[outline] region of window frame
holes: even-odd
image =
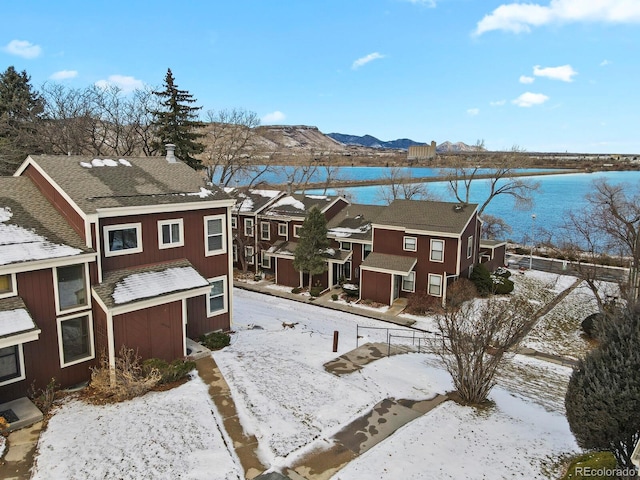
[[[234,243],[232,246],[232,254],[233,262],[236,263],[238,262],[238,248],[237,244]]]
[[[253,218],[244,218],[244,235],[247,237],[254,237],[255,229],[255,223]],[[247,226],[250,224],[250,227]]]
[[[340,241],[340,251],[351,251],[353,247],[353,243],[352,242]],[[348,248],[345,248],[345,245],[348,245]]]
[[[223,214],[219,214],[217,215],[211,215],[203,217],[204,227],[204,243],[205,255],[206,257],[211,256],[223,254],[227,253],[227,249],[226,216]],[[213,235],[221,235],[222,243],[221,248],[214,250],[209,250],[209,244],[208,240],[210,236],[208,230],[208,222],[211,220],[220,220],[221,226],[221,233],[217,233]]]
[[[302,225],[294,225],[293,228],[293,236],[296,238],[300,238],[300,236],[299,232],[302,228]]]
[[[11,347],[15,348],[16,354],[16,360],[17,366],[19,371],[17,376],[0,380],[0,386],[8,385],[12,383],[18,382],[24,380],[26,376],[24,361],[23,343],[19,343],[14,345],[9,345],[5,347],[2,347],[2,349]]]
[[[473,253],[473,245],[474,237],[475,236],[471,235],[468,237],[467,248],[467,259],[471,258]]]
[[[433,296],[438,297],[442,297],[443,291],[443,276],[438,274],[428,274],[427,294]],[[431,287],[436,284],[432,283],[432,278],[438,278],[440,283],[436,285],[439,287],[439,291],[438,295],[431,293]]]
[[[414,271],[410,271],[408,275],[402,277],[401,290],[405,292],[415,293],[415,288],[416,272]],[[405,282],[410,282],[411,286],[411,288],[410,289],[406,288],[405,287]]]
[[[264,240],[269,241],[270,239],[270,229],[271,227],[270,222],[266,221],[261,221],[260,224],[260,236],[261,240]],[[266,226],[267,227],[266,232],[266,237],[265,235],[265,231],[264,227]]]
[[[87,263],[81,263],[77,264],[62,265],[56,267],[52,267],[52,270],[54,289],[55,310],[57,315],[66,315],[90,308],[91,304],[90,278],[89,277],[89,267]],[[75,266],[83,266],[83,272],[86,302],[82,305],[78,305],[68,308],[62,309],[60,303],[60,295],[58,272],[58,268],[63,268],[72,267]]]
[[[271,268],[271,261],[272,257],[270,256],[266,250],[261,250],[261,259],[260,264],[262,268],[272,269]],[[265,260],[269,261],[265,263]]]
[[[104,253],[105,257],[110,257],[133,254],[139,253],[143,253],[142,229],[142,225],[141,221],[136,223],[132,223],[108,225],[103,226],[103,238]],[[110,232],[122,230],[128,230],[130,229],[135,229],[136,231],[137,246],[133,248],[118,250],[110,250],[109,234]]]
[[[287,223],[278,223],[278,236],[284,237],[288,239],[288,227]],[[283,232],[284,229],[284,234]]]
[[[431,239],[430,242],[430,251],[429,258],[431,262],[443,263],[444,262],[445,252],[445,241],[441,239]],[[441,259],[434,259],[434,252],[438,252],[439,251],[441,252]],[[439,250],[435,250],[434,248],[434,244],[441,244],[443,249]]]
[[[373,251],[373,247],[372,244],[369,244],[365,243],[363,244],[362,245],[362,260],[366,259],[367,256]],[[368,251],[367,248],[367,247],[369,247]]]
[[[207,318],[223,314],[228,312],[228,300],[227,296],[228,291],[227,286],[227,275],[222,276],[214,277],[207,279],[210,285],[215,282],[222,281],[223,289],[222,294],[216,296],[222,296],[223,300],[223,308],[220,310],[216,310],[212,312],[210,309],[211,289],[207,292],[206,297],[206,304]]]
[[[77,313],[72,315],[56,318],[59,356],[60,364],[61,368],[64,368],[91,360],[95,358],[95,351],[92,311],[85,311],[87,312]],[[85,357],[79,358],[65,363],[64,352],[64,346],[62,332],[62,323],[82,317],[86,317],[88,333],[89,354]]]
[[[237,216],[233,215],[231,215],[231,228],[233,229],[237,229]]]
[[[16,273],[7,273],[0,275],[0,277],[7,276],[9,280],[10,284],[10,289],[6,291],[0,292],[0,299],[5,298],[12,297],[17,295],[17,290]]]
[[[352,278],[351,269],[352,271],[352,262],[350,261],[346,261],[343,265],[343,276],[345,280],[351,280]]]
[[[248,245],[244,247],[245,262],[246,260],[247,265],[254,265],[255,263],[255,250],[253,246],[252,245]]]
[[[158,249],[164,249],[180,247],[184,246],[184,223],[182,218],[178,218],[176,219],[160,220],[157,222],[158,228]],[[172,236],[171,225],[175,225],[173,224],[178,224],[179,238],[179,242],[174,242],[164,243],[163,238],[163,228],[166,224],[170,226],[170,236]]]
[[[417,237],[411,236],[404,236],[403,239],[403,251],[407,251],[416,252],[417,250]],[[413,248],[408,248],[407,245],[407,240],[412,240],[413,242]]]

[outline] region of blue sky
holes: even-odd
[[[640,94],[640,0],[529,0],[528,4],[489,0],[241,0],[125,1],[23,0],[2,4],[3,27],[0,31],[0,69],[11,65],[30,74],[34,87],[51,80],[77,87],[114,82],[126,91],[141,85],[160,86],[168,67],[172,69],[178,86],[191,92],[205,111],[240,107],[257,113],[265,124],[314,125],[325,133],[370,134],[384,141],[403,137],[425,142],[462,141],[471,145],[482,139],[488,149],[501,150],[516,146],[528,151],[615,153],[640,153]]]

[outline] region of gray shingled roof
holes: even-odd
[[[28,177],[0,177],[0,210],[4,212],[1,216],[9,218],[1,222],[2,236],[0,240],[0,265],[5,265],[28,261],[62,257],[92,252],[77,233],[49,202]]]
[[[250,190],[234,188],[225,188],[226,193],[227,193],[236,200],[236,204],[234,208],[234,213],[256,213],[258,212],[277,197],[283,193],[279,190],[251,189]]]
[[[147,157],[119,159],[113,157],[108,163],[112,166],[90,166],[94,157],[86,156],[67,156],[35,155],[31,157],[72,199],[85,213],[90,214],[101,208],[183,203],[216,200],[229,198],[227,194],[216,186],[205,186],[205,181],[203,176],[182,162],[170,163],[163,157]]]
[[[481,239],[480,242],[480,247],[483,248],[494,248],[501,245],[506,244],[506,241],[502,240]]]
[[[386,207],[377,205],[351,204],[339,211],[327,224],[328,232],[328,236],[341,240],[348,241],[357,240],[372,241],[372,236],[371,223],[384,211]]]
[[[464,206],[455,203],[430,201],[410,200],[394,200],[376,219],[373,223],[381,226],[385,225],[403,227],[407,229],[455,234],[461,234],[476,209],[478,204],[469,204]]]
[[[389,273],[401,274],[406,275],[411,271],[417,262],[417,258],[413,257],[385,254],[375,252],[371,252],[361,264],[361,268],[371,268],[389,271]]]
[[[208,281],[200,275],[187,259],[169,262],[113,271],[106,273],[102,283],[93,287],[95,292],[109,309],[146,300],[180,292],[186,292],[196,288],[205,287],[209,285]],[[135,298],[130,299],[132,289],[139,289]],[[172,275],[175,271],[179,275]]]
[[[279,199],[271,206],[264,211],[265,215],[279,216],[298,217],[304,218],[309,210],[315,206],[322,211],[338,198],[338,196],[312,195],[295,194],[290,194]]]

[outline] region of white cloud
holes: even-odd
[[[377,52],[374,52],[358,59],[354,61],[351,68],[355,70],[374,60],[379,59],[385,58],[385,55],[383,55]]]
[[[533,70],[533,75],[540,77],[545,77],[551,79],[560,80],[566,82],[573,82],[573,76],[577,75],[577,72],[570,65],[566,65],[555,67],[549,67],[541,68],[540,66],[536,65]]]
[[[549,97],[543,94],[537,93],[525,92],[511,102],[514,104],[521,107],[529,107],[542,104],[549,100]]]
[[[533,3],[513,3],[501,5],[480,20],[474,33],[478,35],[495,30],[500,30],[513,33],[530,32],[531,28],[553,23],[596,22],[617,24],[624,23],[640,23],[640,2],[633,0],[600,0],[596,1],[578,0],[551,0],[547,6]]]
[[[467,110],[467,114],[470,116],[475,116],[479,114],[480,112],[481,111],[477,108],[471,108]]]
[[[114,75],[110,75],[107,80],[100,80],[94,83],[95,85],[101,88],[106,88],[110,86],[115,86],[121,89],[122,93],[130,93],[137,89],[141,89],[144,87],[144,83],[140,80],[136,79],[132,76]]]
[[[76,70],[62,70],[52,74],[49,78],[53,80],[62,80],[74,78],[79,74]]]
[[[523,75],[519,77],[519,82],[523,84],[530,84],[534,82],[536,80],[532,77],[531,77]]]
[[[266,124],[272,124],[281,122],[286,118],[285,114],[279,111],[275,111],[264,115],[261,119],[261,123]]]
[[[494,107],[497,106],[502,106],[506,104],[506,100],[500,100],[498,101],[492,101],[490,102],[490,106]]]
[[[2,49],[9,54],[22,57],[28,59],[36,58],[42,53],[42,49],[39,45],[35,45],[28,41],[24,40],[12,40]]]
[[[612,62],[606,59],[602,61],[599,65],[603,67],[606,66],[610,65]]]

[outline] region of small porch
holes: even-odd
[[[43,416],[42,412],[26,397],[22,397],[5,403],[0,404],[0,416],[4,418],[9,424],[7,432],[11,432],[17,430],[30,426],[42,420]]]

